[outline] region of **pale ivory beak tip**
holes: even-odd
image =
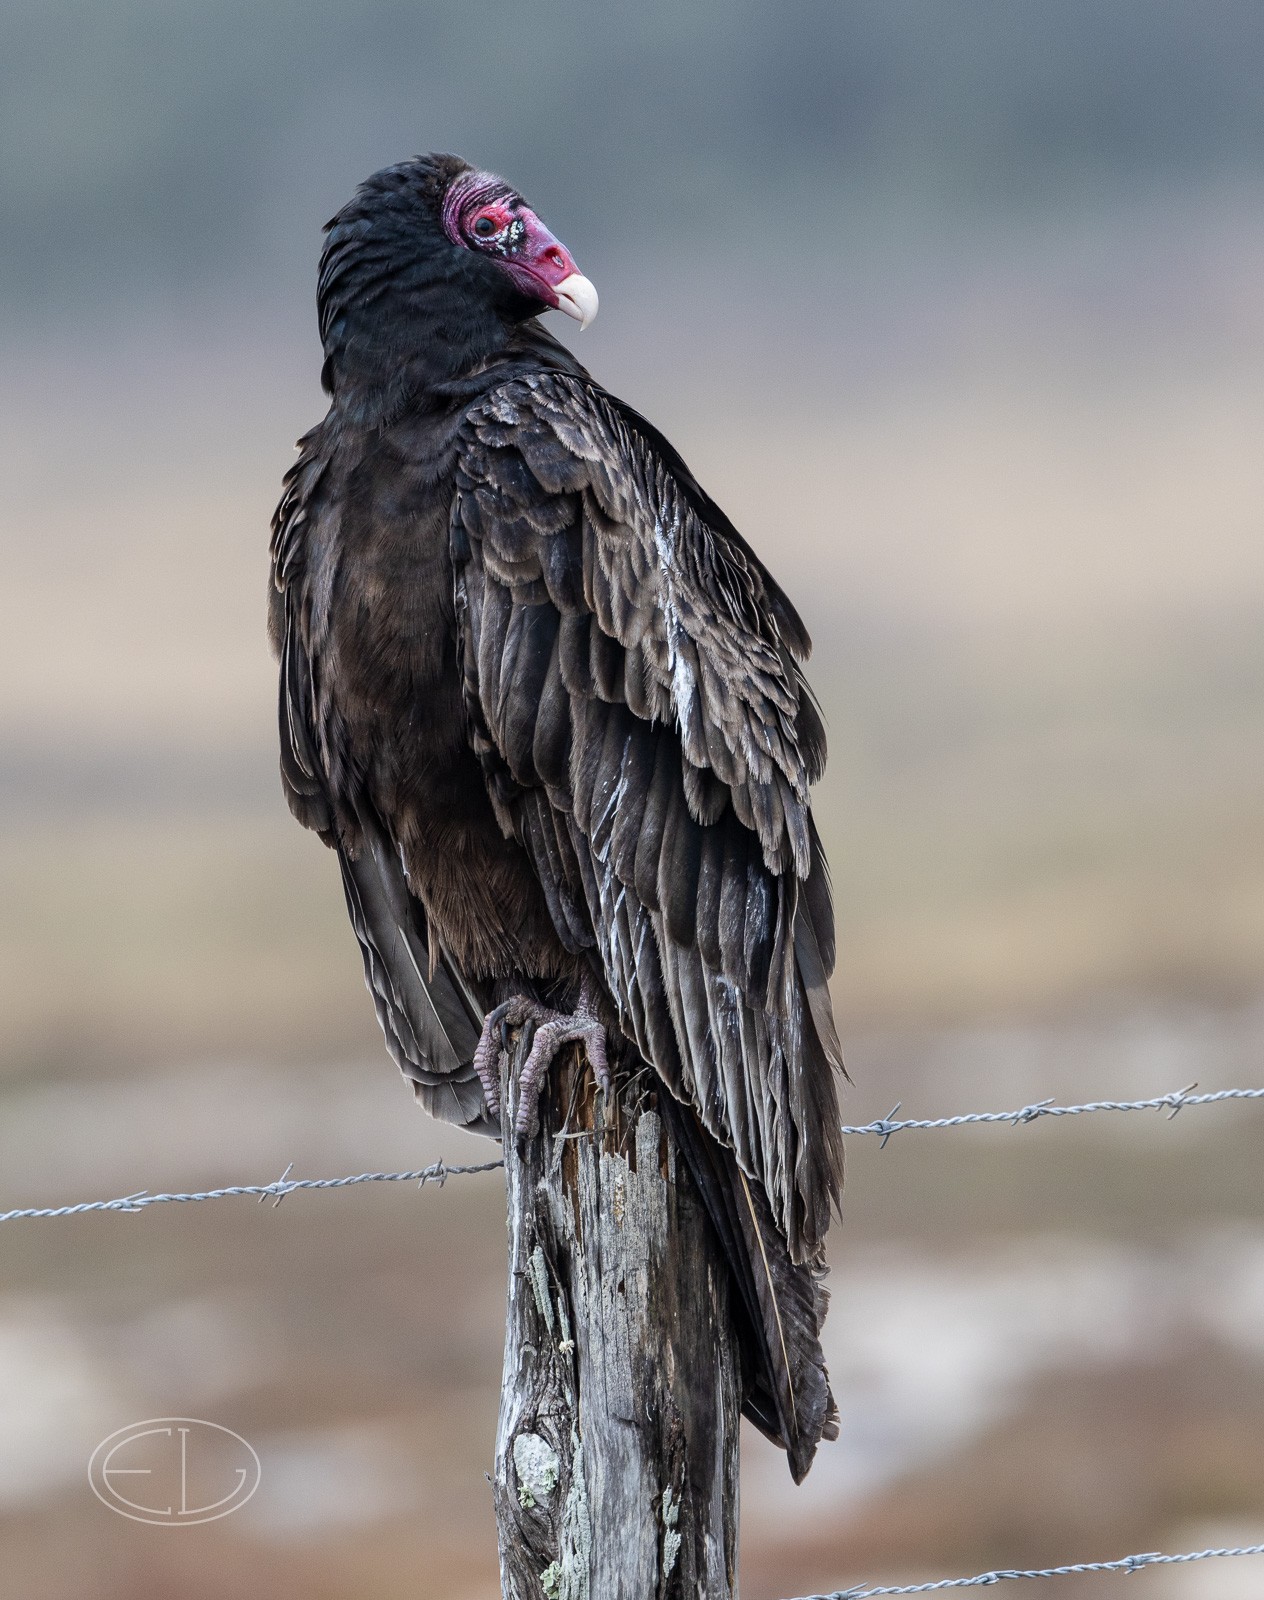
[[[557,308],[580,323],[581,331],[591,324],[597,315],[599,303],[596,288],[589,279],[578,273],[573,273],[556,286],[554,291],[558,302]]]

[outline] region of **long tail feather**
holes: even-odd
[[[708,1136],[694,1113],[664,1093],[659,1103],[686,1161],[731,1268],[747,1336],[743,1342],[746,1356],[744,1413],[771,1440],[786,1450],[791,1474],[797,1483],[807,1474],[820,1440],[838,1437],[837,1411],[829,1383],[819,1337],[828,1302],[816,1265],[793,1263],[763,1191],[744,1176],[731,1153]]]

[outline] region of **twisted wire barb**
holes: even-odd
[[[966,1578],[948,1579],[913,1585],[893,1586],[860,1586],[805,1597],[801,1600],[875,1600],[875,1597],[916,1595],[988,1586],[1005,1581],[1024,1579],[1037,1579],[1107,1572],[1133,1573],[1149,1566],[1183,1564],[1217,1558],[1264,1555],[1264,1544],[1232,1548],[1215,1548],[1175,1554],[1149,1553],[1134,1555],[1111,1561],[1077,1563],[1042,1569],[1000,1569]]]
[[[238,1185],[200,1192],[151,1194],[145,1191],[114,1199],[45,1208],[22,1208],[0,1213],[0,1223],[22,1219],[55,1218],[97,1212],[135,1213],[152,1205],[171,1202],[186,1203],[241,1196],[279,1200],[298,1190],[335,1190],[366,1183],[413,1181],[420,1187],[432,1182],[442,1185],[446,1177],[487,1172],[503,1167],[500,1159],[473,1165],[449,1165],[440,1161],[417,1171],[375,1172],[330,1179],[289,1179],[290,1166],[276,1181],[261,1185]],[[1196,1084],[1150,1099],[1127,1101],[1106,1100],[1077,1105],[1057,1105],[1045,1100],[1011,1111],[971,1113],[936,1119],[894,1119],[901,1106],[897,1104],[887,1116],[865,1125],[843,1125],[844,1136],[878,1136],[883,1147],[896,1132],[938,1130],[974,1124],[1008,1124],[1021,1127],[1045,1117],[1064,1117],[1099,1112],[1119,1112],[1167,1109],[1170,1118],[1185,1107],[1217,1103],[1264,1100],[1264,1088],[1228,1089],[1202,1094],[1191,1093]]]

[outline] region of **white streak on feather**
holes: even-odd
[[[614,815],[626,799],[629,773],[627,757],[631,741],[630,734],[625,742],[618,780],[610,791],[600,817],[592,821],[590,834],[593,839],[604,833],[604,841],[599,849],[594,848],[595,857],[603,863],[607,861],[611,839],[609,825]]]
[[[678,610],[675,593],[675,559],[676,525],[666,531],[661,518],[656,517],[654,525],[655,546],[659,558],[662,580],[660,599],[664,620],[669,657],[670,687],[673,707],[680,730],[687,733],[691,714],[696,702],[695,680],[687,655],[680,647],[685,640],[692,642]]]
[[[623,969],[621,946],[619,936],[619,922],[626,899],[626,886],[621,884],[606,920],[607,955],[606,959],[607,969],[621,1019],[626,1013],[624,995],[634,980],[634,974],[626,973]]]

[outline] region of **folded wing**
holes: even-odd
[[[834,947],[828,874],[809,810],[808,787],[824,766],[823,728],[798,664],[809,646],[801,622],[753,555],[650,425],[582,378],[548,372],[515,379],[491,393],[468,416],[460,453],[451,527],[463,672],[474,738],[501,822],[528,848],[561,933],[573,949],[589,945],[618,1007],[622,1028],[675,1094],[759,1187],[795,1261],[815,1260],[840,1192],[842,1159],[835,1075],[842,1067],[827,989]]]

